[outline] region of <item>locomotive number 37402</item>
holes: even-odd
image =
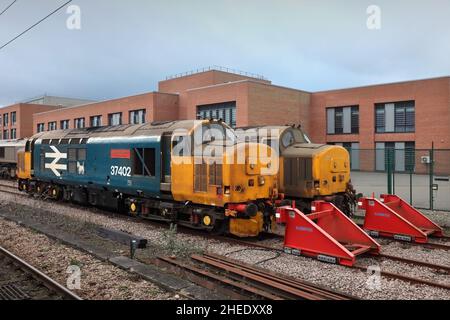
[[[130,177],[131,175],[131,167],[121,166],[111,166],[111,175],[116,176],[123,176]]]

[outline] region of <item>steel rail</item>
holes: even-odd
[[[79,296],[69,290],[40,271],[17,256],[10,252],[6,249],[0,246],[0,254],[4,256],[10,260],[14,263],[21,269],[27,273],[33,276],[38,281],[43,283],[46,287],[55,292],[59,294],[68,300],[83,300]]]
[[[283,295],[291,295],[292,298],[311,300],[325,300],[325,298],[310,291],[302,290],[296,288],[285,284],[278,281],[274,279],[267,279],[266,277],[262,276],[241,268],[237,265],[230,264],[215,260],[216,259],[211,259],[206,256],[192,255],[191,258],[197,261],[219,269],[224,271],[241,277],[247,281],[256,282],[257,284],[266,286],[268,291],[281,291]]]
[[[211,280],[216,281],[225,285],[233,287],[239,290],[244,291],[250,294],[256,295],[266,299],[273,300],[281,300],[282,298],[278,296],[250,285],[246,284],[242,282],[209,272],[207,270],[196,267],[170,258],[162,257],[158,257],[157,259],[165,263],[183,270],[193,274],[202,276]],[[207,286],[205,283],[206,282],[196,281],[198,285]]]
[[[304,281],[260,268],[254,266],[237,260],[211,253],[206,253],[202,255],[207,258],[224,264],[232,267],[236,267],[240,269],[265,278],[269,280],[274,280],[284,285],[291,286],[297,289],[312,293],[326,299],[341,300],[356,299],[355,297],[348,295]]]
[[[408,244],[416,246],[421,246],[433,249],[450,250],[450,245],[432,242],[422,243],[411,242],[399,240],[389,237],[380,236],[380,238],[386,239],[397,242],[402,243]],[[436,237],[430,236],[429,239],[437,240],[441,239],[445,241],[449,241],[450,237],[448,236]],[[361,224],[357,224],[359,227],[363,229],[363,225]]]
[[[439,270],[444,270],[448,272],[450,272],[450,266],[435,264],[424,261],[406,258],[399,256],[395,256],[387,254],[381,254],[374,256],[375,257],[380,258],[384,258],[410,264],[423,266],[429,268]]]
[[[450,286],[448,285],[432,281],[416,278],[411,277],[387,271],[381,271],[381,275],[391,278],[395,278],[401,280],[416,284],[421,284],[440,288],[450,290]],[[259,248],[280,252],[284,252],[283,249],[277,248],[272,247],[254,243],[236,239],[228,238],[229,241],[241,245],[253,246]],[[416,260],[409,259],[401,257],[393,256],[389,256],[388,260],[392,257],[393,260],[397,260],[406,263],[415,264]],[[442,266],[429,263],[421,262],[420,265],[428,264],[427,267],[435,269],[441,269]],[[368,269],[368,267],[356,264],[352,267],[366,272]],[[376,255],[372,257],[377,257]]]
[[[400,274],[390,272],[386,271],[380,271],[380,275],[383,276],[390,278],[397,279],[409,282],[414,284],[418,284],[431,286],[443,289],[450,290],[450,285],[435,282],[427,280],[412,277]],[[358,269],[365,272],[369,271],[370,267],[359,265],[360,264],[356,264],[352,266],[352,268],[357,269]]]

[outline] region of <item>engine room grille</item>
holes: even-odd
[[[210,165],[209,163],[209,185],[214,186],[221,186],[222,184],[222,164],[215,163],[211,163]]]
[[[197,192],[207,192],[207,166],[206,162],[201,164],[195,164],[194,167],[194,191]]]
[[[286,158],[284,161],[284,182],[286,186],[299,186],[303,185],[305,181],[312,180],[312,158]]]

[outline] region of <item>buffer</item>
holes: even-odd
[[[277,212],[278,222],[286,224],[284,243],[284,251],[291,254],[315,257],[321,261],[349,266],[355,264],[356,256],[366,253],[378,254],[380,251],[380,245],[359,227],[341,211],[331,203],[320,201],[315,201],[311,204],[313,213],[306,215],[296,208],[286,207],[280,207]]]
[[[420,243],[424,243],[428,242],[428,236],[443,237],[443,229],[405,201],[396,195],[381,195],[381,200],[374,198],[360,198],[358,202],[358,207],[366,211],[363,229],[373,236],[391,237],[398,240]]]

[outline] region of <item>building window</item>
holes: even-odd
[[[214,104],[197,106],[197,119],[221,119],[230,126],[234,128],[236,127],[236,101]]]
[[[12,129],[11,130],[11,139],[16,139],[17,138],[16,133],[16,129],[14,128]]]
[[[108,121],[110,126],[121,125],[122,123],[122,113],[120,112],[118,113],[113,113],[108,115]]]
[[[11,112],[11,124],[14,125],[16,124],[16,112],[14,111],[15,112]]]
[[[390,132],[394,133],[411,132],[415,131],[415,101],[406,101],[404,102],[400,102],[381,104],[376,104],[375,111],[375,127],[376,133],[386,133]]]
[[[41,132],[45,131],[45,125],[44,123],[40,123],[38,124],[37,125],[37,132]]]
[[[132,124],[141,124],[145,123],[145,119],[146,111],[145,109],[140,109],[142,110],[134,110],[129,112],[129,123]]]
[[[351,132],[352,134],[356,134],[359,133],[359,107],[351,107]]]
[[[3,116],[3,126],[7,126],[9,122],[8,113],[5,113]]]
[[[69,122],[71,121],[67,120],[61,120],[60,123],[60,129],[65,130],[65,129],[69,129]]]
[[[155,156],[155,148],[134,148],[132,156],[133,170],[133,175],[151,176],[155,176],[155,165],[156,161]]]
[[[90,119],[90,126],[93,127],[98,127],[102,126],[102,116],[100,115],[96,115],[98,116],[91,116]]]
[[[48,125],[48,131],[52,131],[57,129],[56,125],[56,121],[52,121],[54,122],[49,122]]]
[[[76,118],[74,121],[74,128],[84,128],[85,126],[85,118]]]
[[[344,132],[343,123],[343,108],[335,108],[335,133],[337,134],[341,134]]]
[[[413,172],[415,168],[415,142],[376,142],[376,171],[386,171],[389,163],[392,165],[392,169],[397,172]]]
[[[3,139],[9,139],[9,131],[7,130],[3,130]]]
[[[333,107],[327,108],[327,134],[359,134],[359,106],[346,106],[344,107]]]
[[[415,110],[414,105],[409,102],[404,102],[396,104],[395,109],[395,132],[415,132]]]
[[[376,133],[381,133],[385,132],[385,110],[384,106],[376,106],[376,109],[375,114],[376,112],[375,120]]]

